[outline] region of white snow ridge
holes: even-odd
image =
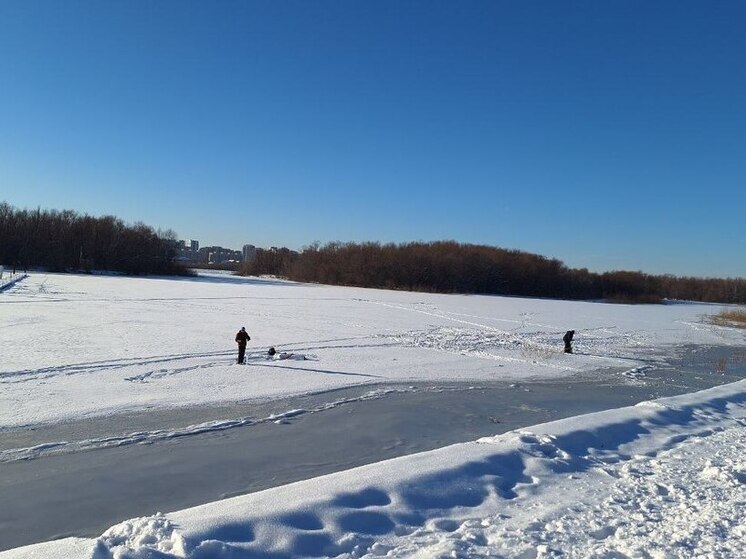
[[[160,555],[166,557],[186,557],[183,538],[176,532],[172,523],[160,512],[151,517],[138,518],[123,522],[110,528],[96,540],[93,556],[94,559],[107,559],[111,557],[118,559],[124,559],[128,557],[152,557]]]

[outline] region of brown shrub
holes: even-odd
[[[719,314],[712,317],[711,319],[713,323],[725,326],[734,326],[744,328],[746,328],[746,310],[722,310]]]

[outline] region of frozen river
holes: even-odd
[[[179,509],[239,494],[248,493],[366,464],[583,413],[631,405],[644,400],[689,392],[745,378],[746,366],[743,349],[687,346],[646,368],[598,376],[588,371],[552,382],[386,383],[345,388],[297,397],[215,406],[204,406],[73,421],[45,427],[7,429],[0,435],[0,451],[38,446],[39,452],[26,459],[12,459],[12,453],[0,466],[0,550],[64,536],[95,536],[122,519]],[[145,438],[142,443],[107,447],[106,440],[132,433],[169,432],[176,436]],[[197,433],[178,430],[185,426],[240,418],[244,421]],[[66,445],[58,454],[44,446],[56,441],[95,441],[87,446]]]

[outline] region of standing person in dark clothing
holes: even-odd
[[[235,340],[238,344],[238,364],[244,364],[245,353],[247,342],[251,339],[243,326],[236,335]]]
[[[565,345],[564,350],[565,353],[573,353],[572,349],[572,345],[571,345],[575,331],[573,330],[569,330],[571,331],[567,331],[565,335],[563,336],[563,340]]]

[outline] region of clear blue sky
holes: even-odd
[[[746,2],[667,1],[330,1],[61,1],[7,0],[0,3],[0,199],[19,207],[68,208],[95,215],[108,214],[176,231],[180,237],[236,248],[245,243],[299,247],[315,241],[396,241],[452,239],[532,251],[595,270],[628,269],[690,275],[746,276],[746,32]]]

